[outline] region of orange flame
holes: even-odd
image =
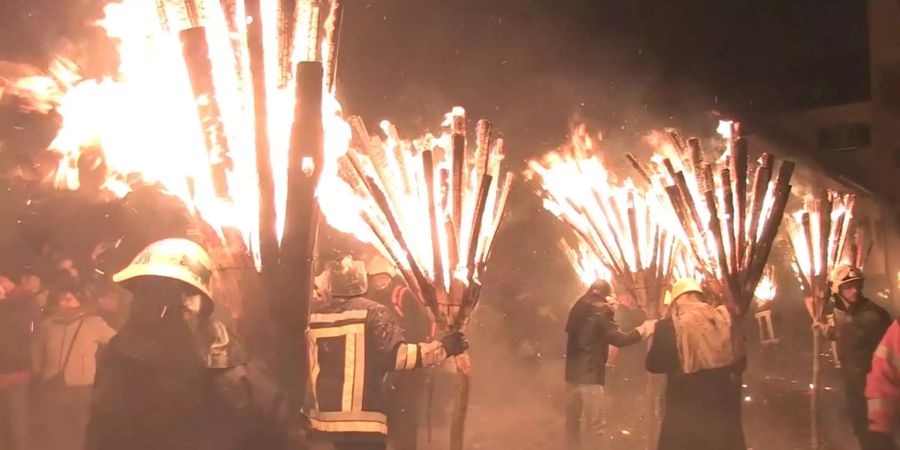
[[[187,2],[128,0],[106,5],[104,18],[98,22],[118,44],[120,64],[117,76],[97,81],[82,79],[76,67],[57,65],[54,75],[40,80],[59,89],[45,89],[33,95],[42,106],[56,108],[63,118],[62,128],[49,149],[62,157],[52,182],[61,189],[80,189],[78,161],[88,148],[100,148],[106,169],[104,189],[123,197],[135,183],[158,184],[218,230],[233,228],[240,231],[246,244],[258,242],[258,188],[254,141],[253,96],[247,42],[247,16],[242,2],[233,3],[234,11],[225,11],[218,2]],[[300,46],[285,40],[276,0],[262,0],[262,35],[265,52],[268,130],[275,187],[278,235],[282,234],[286,198],[287,156],[295,98],[291,84],[284,81],[284,68],[292,78],[294,65],[302,59],[311,59],[310,42],[317,42],[319,24],[311,12],[287,30],[300,38]],[[327,154],[346,152],[350,129],[340,117],[340,105],[327,91],[322,105]],[[208,76],[215,95],[197,92],[184,48],[191,37],[206,42],[210,68]],[[214,106],[217,117],[204,117],[199,111]],[[308,2],[300,1],[297,7],[307,12]],[[21,85],[34,85],[37,80],[21,80]]]

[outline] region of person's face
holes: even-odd
[[[42,282],[41,278],[35,275],[26,275],[22,277],[20,284],[21,288],[26,291],[33,294],[40,292],[42,286]]]
[[[79,300],[74,294],[70,292],[66,292],[59,298],[57,303],[60,309],[72,309],[79,308],[81,305]]]
[[[859,281],[852,281],[844,284],[840,286],[839,291],[840,295],[847,303],[852,304],[858,302],[861,297],[862,291],[862,283]]]
[[[369,281],[372,287],[377,290],[384,290],[390,285],[391,281],[391,275],[381,273],[371,276]]]
[[[80,277],[77,269],[71,259],[62,259],[57,265],[56,269],[60,272],[65,274],[71,278],[76,280]]]

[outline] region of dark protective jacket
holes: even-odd
[[[292,450],[306,449],[307,423],[297,409],[290,408],[286,396],[273,382],[262,364],[247,359],[233,335],[217,322],[202,324],[204,331],[192,333],[180,317],[148,323],[129,323],[110,343],[100,363],[96,380],[86,447],[90,450],[241,450],[259,449]]]
[[[621,331],[614,318],[614,310],[605,300],[595,299],[589,292],[577,300],[570,311],[566,327],[568,335],[566,358],[566,382],[578,384],[596,384],[603,385],[605,381],[605,367],[608,357],[609,345],[620,347],[639,343],[642,338],[636,329],[625,334]]]
[[[328,434],[332,441],[384,441],[387,431],[387,403],[382,381],[388,373],[395,370],[409,370],[434,364],[443,358],[431,356],[437,353],[423,348],[432,344],[406,344],[403,331],[388,309],[376,302],[363,297],[324,299],[313,303],[308,334],[311,391],[306,400],[312,429]]]
[[[657,450],[742,450],[746,449],[741,418],[741,374],[747,361],[743,359],[728,366],[686,374],[681,370],[674,323],[670,317],[657,322],[652,342],[646,358],[647,370],[652,373],[667,374],[664,414]]]
[[[830,329],[828,337],[837,343],[837,355],[841,365],[841,371],[846,380],[860,386],[865,386],[865,379],[871,368],[874,352],[891,323],[890,315],[883,309],[866,298],[862,298],[859,302],[848,307],[839,299],[834,300],[834,327]]]

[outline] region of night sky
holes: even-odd
[[[339,70],[340,96],[347,112],[370,119],[392,118],[411,135],[433,126],[452,105],[466,106],[471,116],[494,119],[516,155],[533,156],[563,139],[571,123],[583,120],[609,136],[630,139],[652,127],[676,125],[702,131],[710,126],[710,112],[783,110],[862,99],[869,96],[865,0],[696,0],[689,2],[654,0],[631,2],[603,0],[347,0]],[[77,54],[94,77],[113,70],[112,45],[103,39],[103,31],[88,25],[102,13],[103,2],[92,0],[5,0],[0,3],[0,59],[43,65],[51,54],[62,49]]]

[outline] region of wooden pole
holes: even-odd
[[[214,191],[217,197],[229,200],[230,196],[227,179],[227,171],[232,168],[233,163],[229,155],[228,144],[219,106],[216,97],[212,63],[209,57],[209,48],[204,27],[195,26],[179,32],[184,60],[186,65],[194,97],[204,141],[208,154]]]
[[[315,251],[318,228],[319,211],[315,196],[324,158],[324,132],[321,114],[323,70],[320,62],[300,62],[296,70],[296,103],[288,159],[288,185],[285,220],[285,227],[280,256],[280,273],[278,287],[281,293],[276,310],[276,318],[282,326],[282,335],[291,337],[289,341],[281,344],[286,346],[286,355],[294,360],[285,361],[289,393],[293,393],[301,402],[306,390],[307,367],[305,331],[308,325],[309,305],[312,293],[315,265]]]
[[[245,7],[248,17],[247,36],[253,91],[255,127],[255,144],[259,191],[259,247],[261,259],[262,275],[267,286],[273,285],[271,273],[278,261],[278,245],[276,223],[275,190],[268,135],[267,108],[267,97],[265,80],[264,51],[262,36],[262,22],[260,6],[260,0],[245,0]]]

